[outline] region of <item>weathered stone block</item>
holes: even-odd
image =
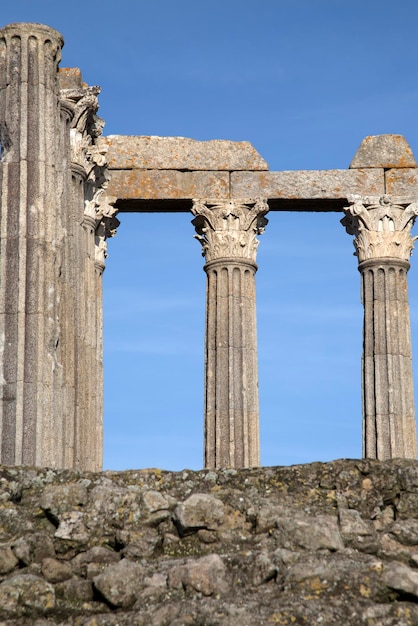
[[[191,199],[195,197],[213,197],[225,200],[229,195],[229,174],[225,172],[182,172],[174,170],[148,171],[135,169],[133,170],[111,170],[111,178],[107,191],[107,195],[122,199],[153,199],[157,200],[172,199]]]
[[[119,538],[125,545],[123,552],[124,557],[133,560],[153,556],[161,546],[162,541],[157,530],[153,528],[144,528],[139,531],[128,532],[123,531],[119,534]]]
[[[61,582],[67,580],[71,578],[73,574],[72,569],[69,563],[52,558],[45,558],[42,562],[42,573],[44,577],[48,582],[53,583]]]
[[[163,497],[158,491],[151,490],[144,493],[142,497],[143,503],[147,511],[152,514],[157,512],[162,511],[169,509],[169,504],[166,498]]]
[[[390,588],[414,598],[415,602],[418,597],[418,572],[415,570],[408,567],[402,563],[395,562],[387,565],[383,576],[385,584]]]
[[[18,560],[10,547],[4,547],[0,549],[0,575],[6,574],[12,571],[18,564]]]
[[[63,598],[68,605],[79,605],[82,603],[86,610],[86,603],[93,600],[93,587],[90,580],[71,578],[55,585],[54,587],[58,598]]]
[[[59,84],[60,89],[81,89],[86,84],[83,81],[81,71],[79,68],[59,68],[58,78]]]
[[[209,529],[216,529],[221,525],[224,517],[224,506],[221,500],[210,495],[204,494],[194,494],[176,508],[175,514],[175,518],[183,533],[190,529],[202,528]]]
[[[410,146],[402,135],[390,134],[383,134],[385,135],[368,136],[363,140],[350,165],[350,169],[355,168],[403,168],[416,167],[416,162]]]
[[[296,518],[295,516],[289,517],[279,518],[276,523],[282,547],[289,549],[299,546],[308,550],[326,550],[335,551],[340,550],[344,547],[340,533],[338,528],[337,519],[328,515],[321,515],[313,519],[307,516],[306,518],[302,517]]]
[[[228,590],[228,585],[226,579],[226,568],[220,556],[215,553],[199,559],[188,559],[184,564],[173,567],[169,574],[169,587],[174,589],[183,588],[187,589],[191,588],[205,596],[224,593]]]
[[[32,563],[40,563],[47,558],[55,558],[55,552],[51,536],[46,531],[35,533],[30,528],[31,532],[24,533],[20,532],[21,535],[14,544],[13,550],[21,565],[29,565]]]
[[[86,503],[87,497],[87,492],[86,488],[78,483],[63,485],[54,485],[46,488],[40,501],[39,505],[41,509],[45,511],[47,515],[58,523],[61,519],[64,513],[70,512],[74,510],[79,510]]]
[[[141,587],[144,576],[144,570],[142,566],[126,559],[122,559],[119,563],[110,565],[107,568],[103,573],[94,578],[93,582],[95,587],[104,598],[112,605],[116,607],[129,607],[134,603]]]
[[[384,169],[361,169],[357,170],[316,170],[271,172],[232,172],[231,177],[231,198],[245,198],[260,197],[272,199],[299,200],[326,200],[345,199],[349,194],[375,195],[384,194]]]
[[[418,168],[404,168],[402,169],[390,169],[385,172],[386,193],[392,195],[409,197],[411,198],[418,197]]]
[[[88,543],[89,535],[89,531],[86,525],[85,514],[80,511],[71,511],[62,514],[59,526],[54,535],[58,539],[67,540],[78,546],[83,546]]]
[[[409,520],[401,520],[394,523],[390,530],[391,534],[401,543],[409,546],[418,545],[418,519],[411,519]]]
[[[111,549],[100,546],[94,546],[94,547],[84,552],[79,553],[72,559],[71,564],[74,572],[78,575],[85,577],[87,576],[88,566],[92,564],[106,565],[110,563],[118,562],[120,559],[120,554],[115,552]]]
[[[179,170],[213,170],[217,171],[252,170],[268,170],[268,165],[248,141],[237,142],[222,140],[201,141],[180,137],[136,136],[112,135],[101,139],[109,148],[108,156],[110,169],[138,169]]]
[[[8,615],[20,616],[28,613],[33,614],[42,614],[55,607],[55,594],[53,586],[45,581],[41,578],[30,574],[18,575],[10,579],[6,580],[0,584],[0,604],[2,613]]]

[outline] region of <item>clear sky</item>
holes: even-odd
[[[100,115],[106,120],[105,134],[160,135],[250,141],[274,170],[346,168],[366,134],[403,133],[418,157],[417,116],[418,3],[414,0],[218,0],[206,2],[195,0],[71,0],[2,0],[1,24],[22,21],[44,22],[60,31],[65,38],[62,66],[81,68],[85,82],[102,87]],[[360,364],[362,345],[362,308],[360,304],[360,281],[352,240],[340,224],[341,214],[269,213],[269,224],[259,246],[257,282],[261,432],[261,457],[263,465],[281,465],[361,456],[361,409]],[[201,468],[203,451],[203,362],[205,282],[201,252],[188,214],[122,215],[117,237],[109,243],[109,256],[104,277],[105,347],[105,469],[156,467],[167,469]],[[418,374],[418,259],[414,256],[409,277],[412,326]]]

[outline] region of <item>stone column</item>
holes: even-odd
[[[102,450],[102,317],[101,282],[107,237],[113,235],[117,222],[112,205],[100,203],[107,182],[105,148],[97,144],[104,124],[97,116],[99,87],[86,87],[77,69],[57,72],[63,42],[61,35],[49,27],[37,24],[12,24],[0,30],[0,427],[0,464],[22,464],[97,470],[101,468]]]
[[[205,365],[205,467],[211,468],[228,467],[246,467],[259,465],[259,418],[257,354],[255,284],[257,235],[262,233],[267,222],[265,215],[268,211],[267,201],[246,199],[229,201],[194,200],[192,211],[195,216],[193,222],[206,259],[207,289]]]
[[[93,471],[101,469],[103,441],[103,365],[102,274],[105,267],[106,239],[114,235],[119,223],[115,216],[117,210],[109,204],[110,198],[103,199],[108,180],[106,155],[107,149],[106,142],[101,142],[100,137],[104,123],[97,115],[99,87],[86,87],[79,70],[73,69],[61,71],[61,109],[67,113],[68,119],[67,126],[69,159],[68,168],[68,190],[66,220],[67,239],[65,273],[66,297],[63,301],[63,313],[67,318],[68,326],[71,330],[67,333],[69,359],[76,363],[75,368],[69,363],[68,373],[73,379],[74,397],[71,418],[73,425],[73,445],[72,467]]]
[[[65,409],[62,405],[63,376],[60,360],[60,322],[59,318],[60,278],[64,232],[61,221],[60,207],[62,188],[62,163],[57,73],[63,41],[61,35],[51,28],[37,24],[11,24],[0,30],[0,290],[0,379],[1,391],[0,414],[0,462],[7,464],[49,465],[58,466],[62,464],[62,446],[57,444],[65,418]]]
[[[354,243],[362,280],[362,299],[364,308],[363,355],[362,369],[363,385],[363,456],[367,458],[387,459],[394,458],[416,458],[416,433],[413,388],[412,355],[407,280],[407,273],[410,266],[409,260],[415,239],[411,235],[411,229],[418,212],[418,203],[409,199],[384,197],[351,197],[342,222],[348,233],[355,236]]]

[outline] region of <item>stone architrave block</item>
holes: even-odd
[[[395,196],[415,197],[418,196],[418,168],[404,168],[402,169],[390,169],[385,172],[386,193]]]
[[[268,165],[265,161],[249,142],[245,141],[238,142],[222,140],[199,141],[192,139],[180,137],[135,136],[110,135],[101,140],[108,148],[107,156],[110,169],[152,169],[163,170],[204,171],[269,170]]]
[[[111,177],[107,191],[107,195],[122,199],[190,199],[196,197],[213,197],[226,200],[229,196],[229,172],[182,172],[174,170],[136,170],[111,170]]]
[[[331,200],[345,198],[351,194],[372,195],[384,194],[384,169],[373,169],[343,170],[312,170],[269,172],[232,172],[231,177],[231,198],[254,197],[262,197],[272,199],[306,200],[313,199]]]

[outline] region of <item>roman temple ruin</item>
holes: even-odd
[[[103,370],[102,280],[108,239],[114,235],[125,211],[189,212],[204,257],[207,280],[205,379],[205,468],[258,466],[259,462],[259,424],[255,285],[257,238],[266,228],[268,211],[334,211],[353,240],[361,276],[364,311],[363,394],[363,454],[367,458],[417,457],[407,276],[414,239],[410,232],[418,212],[418,167],[406,140],[400,135],[366,136],[347,170],[273,172],[248,142],[214,141],[201,142],[178,137],[102,136],[103,122],[97,114],[99,88],[86,86],[79,69],[59,69],[63,39],[59,32],[42,24],[18,23],[0,29],[0,376],[2,393],[0,407],[0,463],[94,470],[102,468]]]

